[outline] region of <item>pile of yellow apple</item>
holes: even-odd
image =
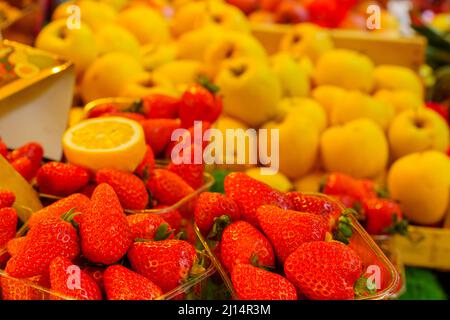
[[[163,2],[148,2],[116,0],[103,1],[81,0],[75,2],[81,10],[81,29],[67,28],[69,2],[58,7],[51,21],[37,37],[36,46],[63,55],[75,61],[81,97],[86,102],[102,97],[123,96],[139,98],[154,92],[178,96],[185,86],[201,75],[206,75],[219,86],[223,97],[223,114],[216,124],[220,130],[240,128],[279,128],[280,175],[258,177],[281,189],[295,188],[301,191],[317,191],[319,181],[326,172],[343,172],[358,178],[379,179],[387,184],[394,199],[399,201],[408,219],[421,224],[433,224],[440,221],[449,205],[450,163],[446,153],[449,146],[449,129],[445,120],[435,112],[424,107],[424,90],[421,80],[415,72],[406,68],[388,65],[375,66],[367,56],[357,52],[335,48],[328,32],[312,24],[299,24],[283,37],[278,54],[270,56],[253,36],[245,15],[238,9],[218,0],[196,1],[173,1],[171,8]],[[251,167],[248,173],[257,178],[259,172]]]

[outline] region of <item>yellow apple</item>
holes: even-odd
[[[166,95],[176,97],[179,95],[170,80],[162,75],[155,72],[154,73],[146,72],[133,81],[125,84],[123,88],[122,87],[118,95],[125,97],[137,98],[138,99],[154,93]]]
[[[271,66],[275,73],[278,77],[282,86],[283,92],[283,96],[288,97],[305,97],[309,96],[310,86],[310,80],[308,74],[308,72],[287,53],[279,53],[271,57],[270,62],[271,62]]]
[[[265,124],[262,129],[268,129],[270,134],[274,129],[279,131],[279,171],[289,178],[294,180],[299,178],[311,171],[315,165],[318,159],[320,135],[315,123],[310,119],[296,112],[289,112],[281,122],[272,121]]]
[[[254,179],[265,183],[273,188],[282,192],[287,192],[293,189],[293,185],[287,177],[280,172],[273,175],[265,175],[261,174],[261,171],[259,167],[254,167],[256,168],[251,168],[245,171],[246,174]]]
[[[82,74],[87,67],[96,59],[98,53],[95,39],[93,31],[86,24],[82,24],[79,29],[67,29],[65,18],[51,22],[44,27],[39,34],[35,42],[36,47],[59,55],[63,57],[71,60],[75,63],[75,67],[78,75]]]
[[[302,57],[307,56],[315,63],[320,56],[334,47],[333,42],[328,31],[314,24],[307,23],[303,23],[295,26],[282,37],[280,44],[280,51],[286,51],[292,54],[296,57]]]
[[[143,67],[133,56],[119,52],[114,52],[102,56],[95,61],[87,70],[82,80],[80,92],[85,103],[99,98],[119,96],[120,92],[126,84],[137,81],[146,75],[146,73]]]
[[[391,90],[407,90],[417,95],[422,98],[424,94],[424,90],[423,85],[420,78],[415,72],[410,69],[401,66],[387,65],[381,65],[376,67],[374,73],[375,85],[375,89],[378,90],[384,89]]]
[[[384,101],[393,105],[395,109],[396,115],[406,110],[417,110],[423,107],[423,101],[418,95],[407,90],[391,90],[381,89],[375,93],[374,97],[380,100]]]
[[[331,112],[330,121],[331,125],[337,125],[344,124],[350,121],[361,118],[367,118],[372,120],[378,124],[383,130],[387,130],[388,127],[395,115],[394,107],[390,104],[372,97],[359,91],[347,91],[341,99],[336,102]]]
[[[117,12],[109,5],[105,3],[96,1],[88,0],[81,0],[77,1],[68,1],[61,4],[56,8],[52,16],[52,20],[64,19],[65,20],[71,16],[75,17],[76,12],[70,11],[70,6],[75,5],[79,7],[79,11],[82,24],[85,23],[93,30],[96,31],[108,24],[114,23],[117,17]]]
[[[239,120],[252,127],[257,127],[271,119],[277,114],[277,106],[281,98],[281,86],[277,77],[268,65],[254,59],[248,58],[237,58],[225,63],[221,69],[217,78],[216,83],[220,87],[220,91],[223,96],[223,106],[224,112],[230,116]]]
[[[95,35],[96,41],[99,49],[99,53],[102,54],[113,52],[122,52],[127,53],[135,57],[136,59],[141,60],[142,58],[141,52],[140,45],[138,41],[135,36],[126,29],[118,25],[112,24],[107,25],[98,30]]]
[[[319,192],[320,190],[320,186],[325,176],[325,173],[323,172],[318,171],[314,171],[295,181],[294,182],[294,186],[296,191],[301,192]]]
[[[388,144],[384,133],[380,127],[374,122],[368,119],[360,119],[349,122],[342,126],[336,126],[328,128],[322,135],[321,140],[321,148],[322,162],[325,169],[330,172],[340,172],[345,173],[357,178],[373,178],[380,174],[386,167],[388,160]]]
[[[315,88],[312,92],[312,97],[323,106],[326,112],[328,120],[330,118],[334,107],[339,101],[343,99],[347,92],[347,91],[339,87],[328,85],[322,85],[324,86],[319,86]]]
[[[434,151],[426,151],[428,152],[410,154],[399,159],[392,165],[388,174],[388,186],[392,199],[398,201],[404,214],[411,222],[426,225],[432,225],[440,222],[444,217],[449,206],[450,168],[450,161],[447,155]]]
[[[129,0],[101,0],[99,1],[107,4],[113,8],[117,11],[119,12],[121,10],[127,5],[128,1]]]
[[[178,38],[176,42],[177,47],[178,51],[178,57],[181,59],[192,59],[202,61],[204,60],[207,47],[212,43],[220,38],[224,34],[224,29],[221,28],[214,25],[210,25],[203,28],[196,29],[185,33]]]
[[[368,93],[372,91],[374,84],[374,64],[368,57],[355,51],[344,49],[335,49],[326,52],[318,59],[315,72],[315,80],[317,85],[332,85],[341,87],[350,90],[359,90]]]
[[[431,150],[446,152],[449,146],[449,132],[448,125],[442,117],[434,111],[426,108],[422,108],[417,110],[408,110],[401,113],[395,117],[389,129],[388,135],[391,149],[394,158],[398,158],[410,153]]]
[[[302,115],[312,120],[316,127],[319,132],[322,132],[327,126],[327,117],[324,108],[316,101],[312,99],[308,98],[285,98],[280,101],[278,109],[280,110],[279,115],[283,118],[288,114],[292,112]]]
[[[172,43],[164,45],[159,45],[149,44],[141,47],[142,62],[144,67],[147,71],[152,71],[161,66],[167,63],[170,63],[176,60],[177,54],[177,47]]]
[[[171,39],[168,24],[162,15],[157,11],[147,6],[141,5],[128,8],[121,12],[117,18],[117,22],[136,36],[141,45],[152,44],[158,45],[168,43]]]
[[[154,73],[159,74],[171,81],[172,84],[177,88],[182,88],[189,84],[193,83],[204,73],[203,69],[203,65],[198,61],[192,60],[177,60],[163,65],[155,69]]]
[[[265,50],[257,39],[250,35],[233,32],[226,32],[219,38],[208,46],[205,52],[205,62],[211,69],[214,75],[220,69],[222,63],[228,60],[244,57],[254,60],[258,60],[263,62],[267,62],[268,58]]]

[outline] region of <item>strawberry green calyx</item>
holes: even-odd
[[[172,230],[168,231],[169,227],[170,227],[168,223],[162,223],[157,229],[154,238],[155,241],[159,241],[167,239],[173,234],[174,230]]]
[[[143,109],[143,103],[142,99],[140,100],[134,101],[129,107],[121,111],[125,112],[129,112],[134,113],[144,114]]]
[[[384,229],[385,232],[389,234],[399,234],[405,236],[407,236],[409,232],[408,228],[409,224],[407,220],[405,219],[401,219],[399,220],[398,216],[396,214],[392,214],[392,225],[389,227]]]
[[[232,223],[231,218],[227,215],[223,215],[221,216],[216,218],[215,217],[213,226],[210,232],[207,237],[207,239],[216,239],[220,241],[221,240],[224,229]]]
[[[196,81],[196,82],[209,91],[210,93],[215,94],[221,89],[211,81],[208,77],[204,75],[199,75]]]
[[[377,291],[376,284],[364,275],[363,275],[356,281],[354,285],[354,289],[355,297],[365,297],[374,295]]]
[[[76,228],[78,228],[78,223],[74,221],[74,218],[77,216],[82,214],[81,212],[77,212],[76,209],[77,208],[72,208],[61,216],[61,219],[70,223]]]
[[[350,218],[349,217],[350,214],[355,214],[355,210],[349,208],[345,210],[344,210],[341,216],[339,217],[337,225],[336,230],[333,237],[335,241],[336,240],[348,245],[349,244],[349,240],[353,234],[353,226]]]

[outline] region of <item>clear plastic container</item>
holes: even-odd
[[[357,252],[363,262],[363,270],[367,270],[371,266],[370,270],[376,270],[380,276],[380,287],[375,294],[369,296],[359,297],[354,299],[361,300],[378,300],[389,299],[396,295],[399,290],[400,280],[399,272],[367,233],[354,216],[350,215],[353,227],[353,234],[350,240],[349,246]],[[218,272],[222,276],[225,286],[229,289],[232,299],[237,299],[231,280],[228,274],[218,258],[213,252],[211,247],[202,235],[197,226],[195,226],[196,233],[209,255]],[[328,201],[338,203],[341,207],[345,211],[345,207],[332,198],[322,194],[312,193],[311,195],[327,199]]]

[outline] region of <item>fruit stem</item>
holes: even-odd
[[[221,216],[216,218],[215,217],[213,226],[210,232],[207,237],[207,239],[216,239],[220,241],[224,230],[227,226],[231,224],[231,218],[227,215],[223,215]]]

